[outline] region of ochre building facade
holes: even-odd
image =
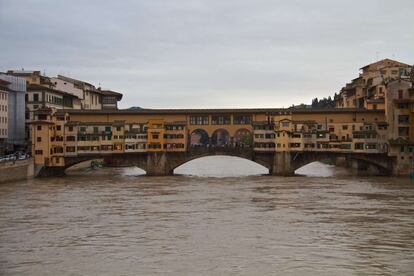
[[[322,110],[306,109],[299,110],[281,109],[222,109],[200,110],[153,110],[155,109],[102,111],[60,110],[45,109],[37,111],[35,120],[32,124],[33,130],[33,149],[35,164],[39,167],[66,167],[66,157],[95,156],[109,157],[119,154],[132,153],[184,153],[198,148],[221,149],[248,149],[255,153],[304,152],[356,153],[367,154],[382,154],[395,159],[394,175],[407,173],[413,168],[397,162],[397,157],[390,148],[389,129],[384,110],[350,109],[326,109]]]

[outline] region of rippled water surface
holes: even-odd
[[[0,275],[152,275],[156,274],[179,275],[414,275],[414,182],[401,178],[352,177],[331,173],[334,169],[318,165],[310,170],[327,173],[331,177],[293,177],[285,178],[265,176],[220,177],[232,163],[224,159],[223,164],[200,176],[149,177],[136,176],[137,170],[123,168],[86,171],[62,178],[39,179],[0,185]],[[180,168],[180,173],[195,171],[200,164]],[[245,173],[249,169],[242,166],[238,172]]]

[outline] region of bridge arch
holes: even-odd
[[[171,169],[172,172],[176,173],[176,170],[180,170],[187,165],[192,162],[202,161],[204,159],[208,159],[216,157],[225,157],[226,160],[220,161],[226,164],[238,164],[244,166],[240,168],[240,175],[247,175],[268,174],[270,171],[270,164],[265,162],[260,162],[260,160],[253,160],[247,156],[240,155],[236,154],[226,153],[222,153],[212,154],[206,153],[204,154],[192,156],[182,160],[179,162],[174,164]],[[247,163],[243,163],[247,161],[253,164],[253,169],[246,168]],[[220,163],[219,168],[218,168],[213,165],[211,170],[216,171],[221,168],[223,163]],[[253,172],[255,170],[262,171],[257,173]],[[209,171],[208,166],[205,170]],[[249,171],[252,173],[243,173]],[[239,162],[235,161],[239,158]],[[235,158],[232,160],[229,158]]]
[[[98,159],[103,159],[105,163],[115,166],[123,166],[127,167],[127,166],[131,167],[135,166],[147,172],[147,158],[145,154],[145,156],[140,154],[136,155],[132,154],[122,154],[120,155],[105,155],[83,156],[69,157],[65,157],[65,165],[63,171],[73,166],[86,161],[90,161]]]
[[[367,170],[368,167],[375,168],[378,172],[375,174],[384,175],[392,175],[392,164],[390,163],[388,158],[384,158],[383,154],[379,154],[376,156],[364,154],[356,154],[354,153],[344,154],[332,152],[291,152],[291,169],[295,171],[300,168],[311,163],[317,162],[329,161],[335,165],[338,158],[344,158],[346,162],[347,167],[351,167],[355,169],[362,170]]]

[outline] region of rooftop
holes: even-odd
[[[264,113],[272,115],[277,115],[282,112],[284,113],[289,112],[293,114],[301,114],[324,113],[381,113],[385,111],[381,110],[371,110],[360,108],[329,108],[321,109],[305,108],[301,109],[265,108],[242,108],[240,109],[146,109],[132,110],[128,109],[114,110],[77,110],[73,109],[61,111],[57,112],[66,112],[70,114],[93,114],[97,115],[102,114],[106,115],[109,114],[134,114],[138,115],[153,114],[153,115],[158,114],[213,114],[211,113],[220,114],[227,114],[231,113],[242,114],[255,114]]]

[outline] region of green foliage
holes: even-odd
[[[314,98],[312,101],[312,105],[311,103],[312,108],[334,108],[335,106],[335,100],[336,95],[335,95],[333,100],[331,96],[327,97],[329,98],[324,97],[324,98],[319,100],[318,98]]]

